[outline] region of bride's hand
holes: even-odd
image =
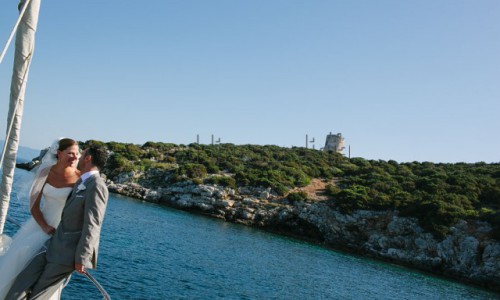
[[[44,227],[43,230],[46,233],[50,235],[53,235],[55,232],[55,228],[49,225],[48,225]]]

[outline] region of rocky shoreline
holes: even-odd
[[[491,238],[492,228],[485,222],[462,220],[452,227],[449,234],[443,239],[438,239],[420,227],[417,219],[399,216],[397,211],[373,211],[359,210],[349,214],[343,214],[329,206],[328,201],[298,201],[292,204],[285,198],[274,195],[267,189],[245,187],[237,190],[217,185],[196,184],[191,181],[182,181],[169,186],[150,189],[131,182],[117,183],[108,181],[108,187],[111,192],[188,211],[199,213],[231,222],[238,223],[288,235],[314,242],[335,249],[343,250],[412,267],[424,271],[484,287],[500,293],[500,242]]]

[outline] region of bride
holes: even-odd
[[[73,186],[80,177],[80,173],[76,168],[79,156],[79,149],[78,144],[74,139],[62,138],[54,143],[43,157],[41,163],[37,168],[29,193],[31,218],[22,226],[13,238],[8,250],[0,258],[0,300],[5,298],[15,278],[38,252],[55,231],[60,221],[63,208]],[[52,299],[60,299],[62,287],[50,298]]]

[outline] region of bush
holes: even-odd
[[[211,176],[213,177],[206,178],[204,181],[205,183],[210,184],[215,184],[235,189],[236,187],[236,182],[234,178],[227,176]]]
[[[189,178],[203,178],[207,175],[207,171],[204,165],[189,163],[191,164],[186,164],[179,167],[180,168],[176,170],[177,175],[183,176],[181,175],[183,175]]]
[[[197,185],[201,185],[203,182],[203,180],[199,178],[195,178],[191,180],[193,181],[192,182]]]
[[[281,184],[276,184],[272,189],[275,193],[281,196],[283,196],[287,193],[289,189],[285,186]]]
[[[120,154],[114,154],[109,157],[105,167],[104,172],[109,176],[107,177],[113,178],[121,173],[133,171],[137,169],[130,161],[125,158]]]
[[[330,196],[334,196],[341,192],[341,189],[335,185],[331,184],[328,184],[326,187],[326,195]]]
[[[292,204],[296,202],[303,201],[307,200],[307,193],[303,191],[299,191],[297,192],[293,192],[289,194],[288,193],[287,199],[288,199],[291,204],[292,202]]]
[[[339,208],[339,210],[345,213],[351,213],[357,209],[364,209],[368,208],[369,199],[368,194],[368,188],[363,186],[357,185],[345,189],[336,195],[334,203],[335,203],[335,206]]]

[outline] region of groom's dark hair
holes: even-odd
[[[106,163],[108,158],[108,154],[107,149],[103,146],[98,145],[94,144],[90,144],[87,149],[87,155],[90,155],[92,164],[100,170],[104,167]]]

